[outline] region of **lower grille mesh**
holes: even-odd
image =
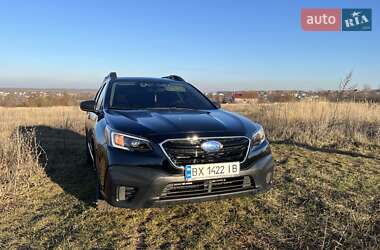
[[[222,179],[206,180],[187,182],[169,184],[165,187],[160,196],[160,199],[164,200],[173,199],[187,198],[220,194],[229,193],[247,190],[254,189],[255,187],[253,180],[248,176],[238,176],[240,177],[224,178]]]

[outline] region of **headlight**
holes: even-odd
[[[260,127],[260,129],[256,132],[253,134],[251,141],[251,146],[256,146],[261,144],[265,141],[266,137],[264,131],[262,127]]]
[[[143,152],[151,151],[152,149],[151,143],[148,140],[141,138],[120,133],[111,131],[111,144],[113,147],[122,149],[130,151]]]

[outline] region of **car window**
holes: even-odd
[[[104,98],[106,91],[106,86],[105,84],[102,88],[102,89],[98,97],[98,100],[96,102],[96,110],[101,110],[103,107],[104,102]]]
[[[96,94],[94,98],[94,100],[96,103],[102,90],[104,86],[104,83],[99,89]]]
[[[138,109],[161,108],[178,108],[201,109],[215,109],[211,102],[207,99],[193,87],[186,83],[158,82],[115,82],[112,87],[110,101],[110,107],[117,109]]]

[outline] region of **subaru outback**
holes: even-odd
[[[155,207],[186,202],[201,201],[244,195],[251,195],[271,188],[274,167],[270,147],[262,126],[240,115],[221,109],[219,105],[209,99],[199,90],[176,75],[172,75],[160,78],[132,77],[119,77],[112,71],[104,80],[94,99],[81,102],[80,108],[87,113],[85,124],[87,156],[97,172],[97,190],[99,199],[103,199],[113,206],[129,208]]]

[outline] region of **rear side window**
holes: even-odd
[[[206,98],[190,85],[186,83],[158,82],[115,82],[112,87],[110,101],[110,107],[117,109],[138,109],[161,108],[178,108],[201,109],[214,109],[215,107]]]

